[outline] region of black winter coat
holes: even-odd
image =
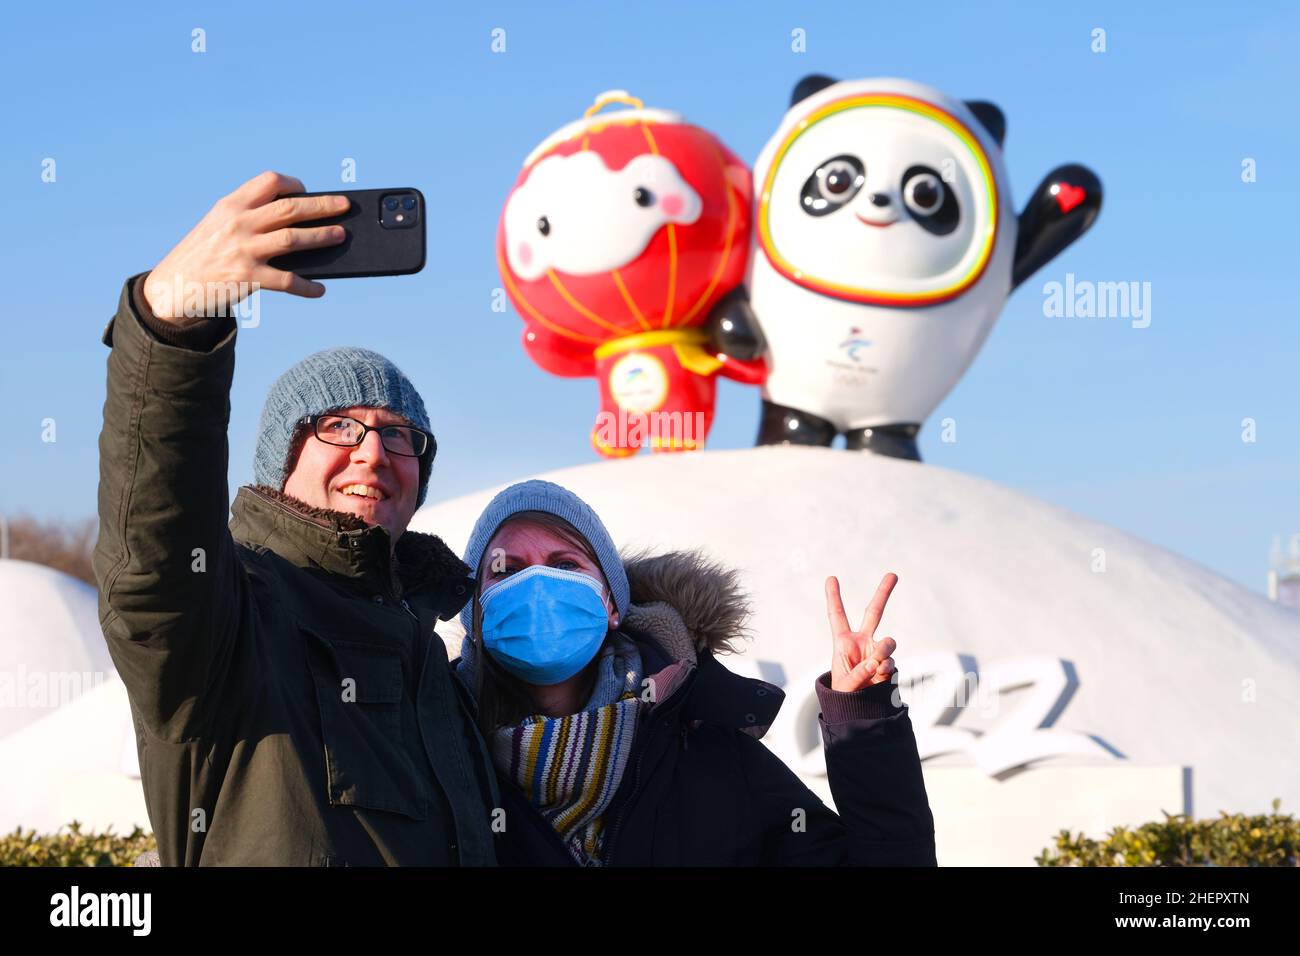
[[[915,740],[906,705],[893,706],[894,684],[884,683],[853,693],[834,692],[825,673],[816,685],[830,787],[839,813],[833,812],[759,739],[775,718],[785,694],[772,684],[732,673],[715,657],[714,650],[738,634],[744,603],[735,586],[735,576],[690,554],[677,553],[628,562],[633,602],[622,628],[642,651],[643,673],[653,676],[659,699],[642,717],[628,767],[606,815],[605,866],[936,865],[934,831]],[[499,777],[506,828],[496,839],[500,865],[577,865],[553,830],[510,779]]]
[[[164,865],[491,865],[494,861],[489,816],[495,779],[481,738],[468,719],[469,698],[451,674],[433,622],[455,615],[473,590],[467,568],[438,537],[406,531],[397,542],[395,567],[388,532],[349,514],[313,507],[269,487],[241,488],[228,527],[227,434],[237,331],[233,317],[189,329],[161,329],[140,294],[142,278],[128,282],[103,340],[111,346],[100,448],[99,533],[94,556],[102,631],[131,701],[145,801]]]

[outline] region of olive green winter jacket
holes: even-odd
[[[137,276],[128,282],[102,340],[111,347],[100,449],[99,536],[94,555],[101,623],[114,663],[130,695],[146,803],[164,865],[478,865],[494,863],[490,817],[496,787],[485,746],[467,712],[472,705],[449,665],[433,624],[457,613],[471,593],[467,567],[435,536],[408,531],[398,540],[394,563],[387,531],[344,513],[314,509],[271,488],[243,487],[230,507],[227,482],[229,400],[237,330],[234,318],[166,326],[147,312]]]

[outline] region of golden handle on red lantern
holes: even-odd
[[[688,329],[668,329],[643,332],[608,341],[597,347],[593,353],[597,360],[638,349],[649,349],[661,346],[671,346],[680,365],[688,371],[701,375],[712,375],[725,363],[707,350],[708,334],[704,329],[692,328]]]
[[[644,111],[644,102],[638,98],[632,96],[625,90],[609,90],[598,95],[593,103],[584,113],[584,118],[588,118],[607,106],[614,103],[620,103]]]

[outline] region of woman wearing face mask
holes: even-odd
[[[477,699],[479,721],[501,781],[501,812],[493,815],[503,865],[935,865],[933,824],[906,706],[894,706],[894,640],[872,636],[896,577],[886,575],[858,632],[846,622],[835,578],[826,583],[833,667],[816,682],[829,781],[840,814],[832,813],[759,739],[776,716],[784,694],[772,684],[732,674],[714,657],[740,640],[748,608],[735,574],[689,552],[621,559],[600,519],[578,496],[553,483],[535,480],[510,486],[495,497],[475,524],[464,559],[477,576],[476,596],[461,614],[467,632],[457,670]]]

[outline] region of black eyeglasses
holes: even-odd
[[[383,447],[390,453],[411,457],[422,457],[427,451],[431,460],[436,454],[436,441],[431,434],[413,426],[399,425],[370,426],[351,417],[327,414],[307,416],[300,420],[299,424],[313,426],[314,434],[317,439],[328,444],[347,447],[361,444],[369,431],[378,432]]]

